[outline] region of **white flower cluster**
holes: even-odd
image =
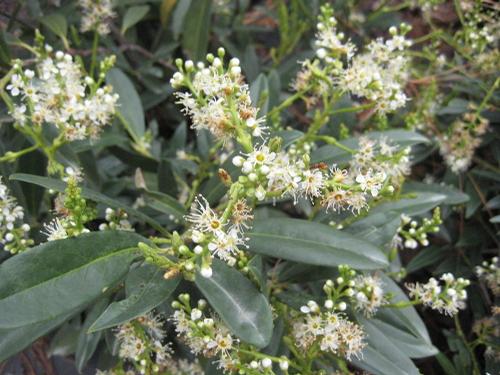
[[[51,57],[52,47],[47,45],[43,56],[37,59],[36,71],[28,69],[22,70],[20,63],[15,64],[16,73],[12,75],[10,83],[7,87],[12,97],[19,98],[19,104],[15,105],[12,115],[15,121],[22,126],[40,126],[44,124],[54,124],[63,135],[65,139],[70,141],[96,137],[105,125],[109,124],[115,112],[118,94],[113,94],[111,86],[98,87],[97,83],[90,77],[84,76],[82,68],[69,54],[58,51]],[[111,59],[105,64],[112,64]]]
[[[468,12],[465,14],[466,20],[464,27],[458,31],[458,37],[461,42],[469,46],[475,52],[483,52],[490,44],[493,48],[497,39],[495,35],[498,35],[498,23],[494,21],[496,15],[492,14],[493,18],[489,16],[484,17],[479,10]]]
[[[216,256],[231,265],[235,264],[236,260],[235,256],[240,252],[239,247],[244,246],[247,239],[243,236],[243,230],[248,227],[247,221],[253,218],[250,212],[244,201],[238,201],[233,212],[231,221],[226,221],[211,208],[209,202],[201,195],[194,200],[190,214],[186,215],[186,220],[193,224],[191,235],[192,241],[196,244],[193,251],[196,255],[202,255],[201,275],[205,277],[211,277],[212,273],[210,258]],[[209,255],[208,260],[206,255]]]
[[[313,199],[321,195],[321,191],[324,186],[325,180],[323,173],[317,169],[308,170],[303,160],[297,158],[284,151],[276,152],[272,151],[268,145],[262,145],[247,154],[239,155],[234,157],[232,161],[235,166],[240,167],[242,172],[246,177],[241,181],[250,186],[246,190],[249,197],[262,201],[268,197],[293,196],[294,200],[301,196]]]
[[[365,52],[355,54],[356,48],[350,41],[344,42],[345,36],[336,29],[337,22],[333,16],[333,11],[330,6],[324,4],[321,8],[321,13],[317,27],[318,31],[315,43],[317,57],[323,64],[323,68],[315,61],[305,61],[294,85],[295,89],[300,90],[307,88],[312,90],[314,97],[311,102],[315,103],[323,88],[328,87],[332,81],[336,87],[355,96],[364,98],[373,103],[376,111],[380,113],[387,113],[404,106],[409,99],[404,91],[408,76],[409,60],[404,52],[412,43],[403,36],[410,30],[408,25],[402,23],[400,31],[395,26],[388,29],[393,38],[386,40],[379,38],[368,44]],[[314,82],[317,77],[322,77],[319,81]]]
[[[322,312],[318,304],[314,301],[309,301],[307,305],[302,307],[301,311],[304,315],[297,319],[292,326],[293,335],[295,339],[296,345],[304,349],[311,347],[315,343],[319,342],[319,348],[324,352],[329,352],[344,357],[349,360],[355,357],[359,358],[363,348],[367,345],[364,341],[365,335],[361,327],[357,324],[350,321],[345,314],[333,312],[330,308],[326,308],[331,311]]]
[[[385,138],[381,138],[377,140],[362,136],[359,140],[359,147],[358,151],[353,157],[351,164],[351,168],[364,172],[371,170],[376,174],[381,174],[389,177],[394,185],[399,184],[401,177],[408,175],[410,172],[410,161],[409,156],[411,149],[410,147],[401,148],[391,142]]]
[[[361,157],[356,158],[349,171],[334,167],[328,170],[326,165],[308,168],[306,161],[310,157],[306,153],[301,159],[298,155],[283,151],[272,151],[268,145],[260,145],[251,153],[239,155],[233,158],[233,164],[241,169],[244,175],[239,180],[245,187],[248,197],[261,201],[267,198],[293,197],[295,202],[300,196],[312,200],[319,198],[323,206],[334,211],[349,209],[357,213],[367,206],[368,199],[376,197],[386,184],[388,193],[394,192],[394,187],[385,183],[387,179],[387,174],[381,170],[381,163],[373,161],[373,165],[377,170],[363,168],[367,163],[361,164]],[[388,162],[393,159],[391,155],[382,166],[389,165],[394,167],[390,173],[396,173],[395,171],[401,163]]]
[[[103,223],[99,225],[99,230],[103,231],[106,230],[113,230],[134,231],[128,219],[128,215],[125,211],[121,210],[115,210],[109,207],[105,211],[105,219],[108,223]]]
[[[163,328],[163,322],[159,317],[151,312],[132,321],[119,326],[116,332],[116,337],[119,343],[119,352],[118,354],[121,359],[135,363],[139,370],[140,374],[158,373],[168,367],[171,362],[171,356],[172,350],[169,344],[165,345],[161,342],[165,338],[166,334]]]
[[[393,27],[389,30],[393,37],[385,41],[380,39],[371,42],[367,47],[367,52],[361,54],[357,54],[349,63],[348,67],[339,74],[338,80],[340,87],[344,87],[352,94],[359,97],[363,97],[375,103],[375,107],[378,112],[383,113],[394,111],[399,108],[404,106],[409,99],[404,92],[404,88],[408,77],[408,59],[403,53],[405,49],[411,45],[411,42],[405,39],[403,35],[399,35],[397,29]]]
[[[339,62],[339,57],[344,56],[349,60],[353,57],[356,50],[356,46],[352,42],[348,41],[344,42],[345,36],[343,32],[337,32],[336,25],[337,27],[337,20],[333,17],[333,13],[327,8],[320,16],[319,22],[317,24],[317,31],[315,43],[317,57],[329,64]]]
[[[116,17],[116,14],[113,9],[113,0],[78,0],[79,5],[82,9],[81,30],[83,32],[94,30],[101,35],[106,35],[110,33],[110,22],[112,18]]]
[[[24,211],[22,206],[18,205],[15,198],[11,196],[7,187],[2,181],[2,177],[0,175],[0,244],[3,245],[4,250],[13,253],[17,253],[23,251],[33,244],[33,241],[27,237],[30,230],[30,226],[22,221],[24,217]]]
[[[218,57],[209,54],[207,58],[209,65],[199,62],[195,66],[194,62],[189,60],[184,63],[180,60],[176,61],[179,71],[175,73],[170,81],[173,88],[178,89],[184,87],[188,88],[189,92],[175,92],[178,101],[183,107],[183,112],[191,118],[193,129],[207,129],[217,138],[226,141],[247,131],[255,137],[261,137],[265,131],[265,117],[257,117],[258,109],[252,106],[248,85],[244,83],[238,58],[232,58],[227,67],[224,67],[224,58],[225,52],[223,48],[219,48]]]
[[[278,359],[267,357],[260,354],[258,358],[253,359],[243,362],[238,352],[240,348],[240,341],[232,336],[228,328],[218,319],[206,316],[204,311],[207,305],[206,301],[202,299],[197,302],[197,307],[193,308],[190,303],[190,296],[187,294],[180,294],[178,301],[173,301],[172,306],[175,310],[171,319],[175,326],[175,329],[178,335],[195,355],[202,354],[206,357],[210,358],[217,357],[218,367],[225,371],[235,373],[264,374],[269,374],[269,370],[272,369],[273,361],[277,361],[281,370],[287,370],[289,366],[289,361],[285,358]],[[246,351],[247,357],[250,354]]]
[[[446,315],[452,316],[458,313],[459,309],[463,309],[466,307],[467,293],[465,288],[470,285],[470,281],[462,278],[455,279],[452,273],[445,273],[439,279],[444,282],[442,284],[434,278],[430,278],[426,284],[414,283],[416,284],[407,284],[410,297],[414,298],[425,305]]]
[[[363,312],[365,316],[370,317],[374,315],[380,306],[387,302],[382,285],[381,279],[375,276],[367,275],[359,275],[353,280],[354,284],[353,288],[355,292],[354,297],[354,305],[356,309]]]
[[[401,214],[401,225],[398,229],[393,241],[393,247],[400,248],[416,249],[418,245],[425,246],[429,246],[428,233],[435,233],[439,231],[439,226],[442,222],[440,215],[440,211],[439,207],[434,210],[432,218],[424,218],[419,226],[416,220],[412,220],[412,218],[405,214]]]
[[[462,119],[457,120],[449,127],[448,134],[438,137],[440,152],[446,163],[454,173],[460,173],[466,171],[470,165],[475,152],[482,142],[481,136],[488,130],[489,122],[488,120],[479,116],[472,112],[464,115]]]
[[[475,268],[475,272],[478,277],[486,281],[487,285],[492,291],[495,296],[500,295],[500,277],[499,258],[496,256],[489,261],[483,261],[481,265]]]

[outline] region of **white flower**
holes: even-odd
[[[79,0],[79,5],[82,9],[81,31],[84,32],[92,30],[96,30],[101,35],[109,34],[110,30],[109,23],[110,19],[116,17],[116,13],[113,10],[113,4],[112,0]]]
[[[465,288],[471,283],[469,281],[462,278],[456,279],[450,272],[442,275],[440,279],[444,281],[444,285],[440,285],[438,281],[434,278],[430,278],[426,284],[414,283],[416,284],[408,284],[407,287],[409,290],[409,295],[419,300],[425,305],[431,307],[431,308],[447,315],[452,316],[458,313],[459,309],[464,309],[467,296]]]
[[[47,236],[47,241],[52,241],[57,240],[64,239],[68,237],[68,235],[65,228],[59,219],[60,218],[55,218],[50,222],[46,224],[44,224],[44,230],[41,232]]]
[[[211,209],[209,203],[203,196],[199,195],[195,200],[192,205],[190,214],[186,215],[186,220],[194,224],[194,226],[199,232],[204,233],[211,233],[215,234],[222,229],[222,223],[220,219],[216,213]]]
[[[212,268],[208,266],[202,266],[200,272],[201,275],[205,278],[211,278],[213,273]]]

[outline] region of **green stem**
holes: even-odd
[[[272,118],[272,116],[293,104],[296,100],[300,99],[308,89],[307,88],[305,89],[297,92],[290,96],[281,103],[280,105],[276,106],[267,113],[267,117]]]
[[[90,77],[94,78],[94,73],[96,64],[97,54],[97,50],[99,42],[99,34],[96,29],[96,31],[94,31],[94,35],[92,47],[91,61],[90,72]]]
[[[470,355],[473,366],[473,375],[479,375],[481,374],[479,365],[475,356],[473,349],[472,349],[470,344],[467,340],[465,335],[462,329],[458,315],[457,313],[454,317],[454,319],[456,330],[458,335],[462,340],[464,344]]]
[[[0,157],[0,162],[12,162],[14,161],[23,155],[27,154],[38,149],[40,145],[36,144],[34,145],[29,147],[15,152],[10,151],[5,154],[4,156]]]
[[[500,82],[500,78],[497,78],[494,83],[488,91],[486,95],[476,111],[477,115],[481,114],[480,113],[484,108],[487,104],[497,87],[499,86]]]
[[[330,145],[333,145],[339,148],[352,154],[356,153],[356,150],[352,149],[347,146],[346,146],[341,143],[335,138],[331,136],[321,135],[317,135],[313,137],[313,140],[317,140],[322,141]]]
[[[402,301],[394,303],[388,304],[383,305],[382,307],[391,308],[404,308],[421,304],[421,301],[414,300],[416,301]]]

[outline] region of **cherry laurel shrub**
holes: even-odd
[[[2,121],[0,129],[0,246],[0,371],[19,366],[54,373],[53,361],[63,356],[80,372],[102,374],[322,374],[491,374],[499,372],[499,279],[500,140],[494,126],[499,124],[498,6],[488,1],[286,1],[212,0],[114,1],[109,0],[41,1],[2,4],[0,42]]]

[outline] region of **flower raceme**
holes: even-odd
[[[72,56],[61,51],[54,52],[51,46],[47,45],[40,49],[36,61],[36,70],[23,69],[20,61],[14,65],[14,71],[7,89],[16,102],[11,113],[16,123],[21,127],[32,127],[36,129],[45,124],[53,124],[65,140],[70,141],[97,137],[105,125],[109,124],[114,115],[118,97],[113,91],[111,85],[100,87],[107,71],[114,64],[114,58],[110,57],[101,62],[101,72],[97,83],[93,78],[86,76],[82,67]]]
[[[255,148],[252,152],[235,156],[232,161],[234,165],[240,168],[242,173],[238,180],[245,188],[247,197],[262,201],[268,198],[292,197],[295,202],[301,197],[314,201],[316,199],[328,210],[338,211],[349,209],[358,213],[368,206],[369,200],[378,197],[380,193],[390,195],[394,192],[395,186],[400,186],[402,177],[409,172],[408,148],[401,151],[384,140],[378,142],[364,139],[360,151],[355,153],[349,169],[341,169],[334,166],[330,168],[325,164],[309,166],[309,153],[300,154],[295,152],[280,150],[273,151],[270,146],[263,144]]]
[[[78,2],[82,12],[81,31],[84,32],[95,30],[99,35],[106,35],[110,33],[110,22],[112,18],[116,17],[116,14],[113,9],[113,4],[112,0],[78,0]]]
[[[217,58],[211,54],[207,55],[208,66],[199,61],[195,66],[193,61],[176,60],[179,71],[175,73],[170,81],[174,89],[187,88],[189,92],[177,92],[178,103],[183,106],[183,112],[191,118],[193,128],[197,130],[202,129],[207,129],[218,139],[226,141],[232,138],[237,138],[248,146],[250,135],[254,137],[262,137],[266,130],[264,117],[258,117],[258,109],[252,105],[248,85],[243,82],[239,60],[235,58],[231,59],[228,65],[224,67],[224,58],[225,52],[223,48],[219,48]]]
[[[407,284],[410,297],[414,297],[416,300],[433,309],[450,316],[457,314],[459,310],[465,308],[465,302],[467,298],[467,293],[465,289],[470,284],[469,280],[461,278],[456,279],[451,273],[446,273],[441,276],[440,279],[443,283],[441,283],[434,278],[430,278],[428,282],[424,284],[419,283],[411,284]]]
[[[394,26],[389,29],[392,38],[385,40],[379,38],[369,43],[366,47],[366,51],[356,54],[356,46],[351,41],[344,41],[345,37],[343,33],[336,30],[337,22],[333,15],[333,11],[329,5],[324,5],[321,9],[315,42],[316,52],[316,60],[304,60],[302,69],[293,85],[296,91],[302,91],[309,92],[312,96],[308,103],[316,103],[318,99],[329,91],[339,90],[343,93],[349,93],[354,96],[368,100],[378,113],[386,114],[404,106],[409,99],[403,91],[408,78],[409,60],[405,53],[406,49],[411,46],[411,42],[403,36],[411,29],[408,25],[402,24],[399,30]]]
[[[22,222],[24,215],[24,210],[22,206],[18,205],[16,200],[10,193],[6,185],[2,183],[2,178],[0,175],[0,242],[3,246],[5,251],[8,251],[13,254],[24,251],[35,242],[27,237],[31,228],[28,224]]]

